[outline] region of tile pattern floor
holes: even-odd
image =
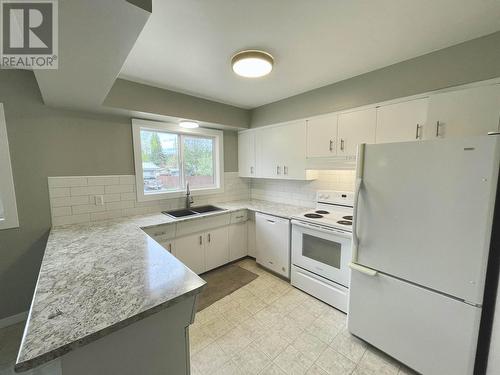
[[[415,373],[369,345],[349,334],[346,328],[346,315],[293,287],[288,283],[259,267],[253,260],[245,259],[237,264],[259,275],[255,280],[213,304],[196,315],[195,323],[190,327],[191,365],[193,375],[238,375],[249,374],[272,375],[328,375],[407,375]]]
[[[257,279],[208,307],[196,315],[195,323],[190,327],[191,361],[193,375],[237,375],[250,374],[271,375],[298,374],[317,375],[414,375],[415,373],[348,333],[346,329],[346,315],[293,287],[288,283],[274,276],[258,266],[253,260],[245,259],[237,264],[259,275]],[[20,342],[24,323],[20,323],[0,330],[0,375],[12,375],[14,362]]]

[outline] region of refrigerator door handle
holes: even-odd
[[[357,254],[359,242],[359,239],[357,235],[357,216],[359,197],[360,192],[363,179],[364,155],[365,148],[365,144],[360,144],[358,147],[357,163],[356,170],[356,182],[354,198],[353,207],[353,212],[352,235],[353,239],[352,252],[352,258],[353,262],[357,262]]]
[[[378,273],[378,271],[362,266],[358,264],[354,263],[350,262],[352,263],[349,263],[349,267],[353,270],[354,270],[369,276],[376,276]]]

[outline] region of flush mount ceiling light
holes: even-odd
[[[243,77],[250,78],[255,78],[264,76],[270,73],[273,69],[274,59],[269,53],[257,50],[246,50],[236,53],[231,60],[232,68],[235,73]]]
[[[179,124],[180,127],[185,128],[193,129],[194,128],[198,128],[199,126],[199,124],[193,121],[181,121]]]

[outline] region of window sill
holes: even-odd
[[[179,191],[166,192],[150,193],[145,193],[141,191],[138,191],[137,198],[139,202],[160,200],[173,199],[187,196],[185,190],[181,190]],[[206,195],[217,194],[225,192],[223,186],[216,188],[191,189],[191,196],[194,197]]]

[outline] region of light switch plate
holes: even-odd
[[[103,195],[97,195],[93,198],[95,198],[95,205],[98,206],[103,206],[104,204],[104,199]]]

